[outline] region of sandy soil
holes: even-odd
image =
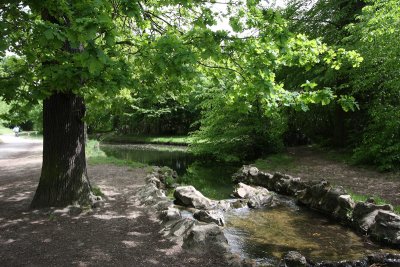
[[[160,226],[154,216],[137,203],[134,194],[135,189],[144,183],[145,169],[131,169],[127,167],[120,167],[104,165],[100,166],[89,166],[88,171],[92,182],[101,188],[107,197],[105,206],[100,209],[75,215],[64,210],[29,210],[29,206],[39,179],[41,163],[41,149],[42,145],[40,141],[18,139],[11,136],[1,136],[3,143],[0,143],[0,266],[225,266],[222,256],[209,253],[201,255],[183,251],[175,244],[164,239],[159,232]]]

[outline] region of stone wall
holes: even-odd
[[[153,171],[146,176],[146,184],[137,190],[136,195],[139,202],[149,207],[152,211],[156,212],[160,221],[162,227],[161,232],[164,237],[195,253],[209,251],[213,253],[220,253],[224,255],[226,262],[221,264],[221,266],[251,267],[256,265],[255,261],[248,259],[241,259],[238,255],[231,253],[227,240],[223,232],[222,226],[224,225],[223,212],[225,210],[239,206],[243,207],[242,200],[237,200],[217,201],[206,198],[192,186],[187,186],[177,187],[174,194],[176,201],[179,205],[175,205],[173,201],[165,195],[164,187],[166,189],[164,173],[156,166]],[[188,207],[182,211],[182,206]]]
[[[273,175],[261,172],[256,168],[249,166],[244,166],[234,175],[234,179],[238,184],[233,194],[240,199],[214,200],[209,199],[204,196],[192,186],[177,186],[174,193],[175,201],[165,196],[165,175],[171,175],[164,169],[156,168],[146,177],[146,184],[138,190],[136,195],[139,201],[157,213],[162,228],[161,232],[164,237],[195,253],[199,252],[210,251],[223,254],[226,261],[220,266],[256,266],[256,261],[249,259],[241,259],[239,255],[230,252],[229,244],[223,232],[224,220],[224,211],[248,206],[254,208],[269,206],[274,206],[279,200],[273,191],[294,197],[302,204],[329,215],[341,222],[348,224],[378,240],[394,245],[398,245],[399,227],[398,229],[399,216],[393,213],[391,205],[379,205],[361,202],[355,203],[342,187],[331,187],[327,181],[305,182],[300,179],[277,173]],[[359,260],[334,262],[313,262],[295,251],[291,251],[283,257],[279,266],[287,267],[302,266],[318,266],[322,267],[345,266],[400,266],[400,255],[388,254],[371,255]],[[258,185],[255,188],[246,184]]]
[[[324,180],[318,181],[304,181],[300,178],[280,173],[271,174],[260,171],[255,167],[244,165],[238,172],[233,175],[233,181],[236,183],[242,183],[261,186],[278,193],[294,197],[299,203],[319,212],[323,213],[335,219],[340,223],[344,224],[351,227],[364,234],[368,234],[372,240],[384,243],[400,249],[400,216],[393,212],[393,207],[390,205],[376,205],[372,199],[366,202],[355,202],[343,187],[330,185],[328,181]]]

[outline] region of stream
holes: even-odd
[[[275,266],[286,252],[295,250],[314,261],[333,261],[359,259],[366,255],[378,252],[399,253],[399,251],[379,247],[371,242],[366,238],[358,235],[348,228],[344,227],[321,215],[306,208],[297,205],[293,199],[280,195],[281,201],[286,204],[277,207],[253,210],[246,208],[230,211],[225,214],[226,225],[224,231],[233,252],[237,253],[245,258],[251,258],[264,265]],[[238,170],[241,165],[232,165],[215,162],[207,163],[197,160],[194,156],[187,152],[185,147],[179,147],[159,145],[102,145],[102,149],[108,156],[145,163],[150,165],[167,166],[175,170],[179,174],[178,182],[182,184],[188,184],[192,185],[206,196],[215,199],[228,199],[233,190],[232,174]]]

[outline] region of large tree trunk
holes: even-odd
[[[40,181],[31,205],[32,208],[48,207],[55,206],[64,206],[75,203],[84,204],[89,204],[91,193],[91,187],[87,175],[85,152],[85,142],[83,117],[85,112],[85,107],[83,98],[71,93],[56,93],[44,100],[43,107],[43,162]]]

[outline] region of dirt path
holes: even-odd
[[[268,171],[279,171],[310,180],[316,180],[325,179],[336,185],[340,185],[354,193],[373,196],[378,196],[386,200],[395,205],[400,205],[400,173],[381,173],[363,168],[356,167],[341,163],[336,160],[329,159],[325,153],[306,146],[289,148],[287,153],[294,158],[294,162],[287,167]]]
[[[75,215],[62,210],[52,213],[48,210],[29,210],[28,208],[38,182],[41,163],[41,145],[39,141],[25,140],[8,137],[1,137],[4,143],[0,143],[0,266],[223,266],[222,256],[208,254],[200,255],[181,250],[179,246],[166,240],[159,234],[160,226],[152,214],[138,204],[133,193],[137,187],[144,183],[145,170],[103,165],[99,166],[89,166],[89,174],[93,183],[99,186],[107,197],[106,203],[104,208],[91,212]]]

